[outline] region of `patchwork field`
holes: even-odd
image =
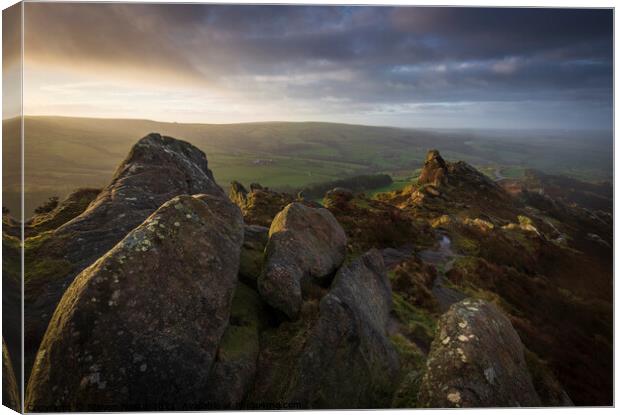
[[[439,148],[447,159],[469,161],[490,176],[515,177],[522,174],[524,168],[536,168],[552,173],[560,173],[590,181],[611,180],[612,170],[611,135],[595,132],[536,132],[417,130],[315,122],[293,123],[278,122],[234,124],[191,124],[163,123],[145,120],[124,120],[54,117],[25,117],[24,144],[26,194],[25,203],[27,216],[50,196],[63,197],[75,188],[103,186],[109,181],[116,167],[138,139],[151,132],[158,132],[188,141],[205,151],[218,183],[226,188],[233,179],[246,184],[254,182],[282,190],[294,191],[306,185],[371,173],[388,173],[394,178],[394,183],[384,189],[373,189],[370,193],[404,187],[422,163],[428,148]],[[19,205],[19,143],[7,142],[4,146],[5,155],[4,180],[4,206],[15,212]],[[3,121],[4,137],[16,135],[19,124],[17,118]]]

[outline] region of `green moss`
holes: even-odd
[[[10,278],[15,283],[20,283],[21,279],[21,244],[19,239],[3,233],[2,238],[2,268],[5,278]]]
[[[53,231],[46,231],[32,237],[26,238],[24,242],[24,248],[27,254],[29,252],[33,253],[37,250],[53,237]]]
[[[479,254],[480,248],[478,244],[475,240],[456,234],[453,239],[453,244],[456,250],[461,253],[465,255],[475,256]]]
[[[417,397],[421,380],[425,366],[426,357],[416,345],[400,334],[396,334],[390,337],[390,340],[399,354],[401,366],[402,379],[394,395],[392,402],[392,407],[399,408],[412,408],[417,407]]]
[[[52,243],[61,242],[54,237],[53,231],[48,231],[24,240],[24,288],[26,296],[32,298],[38,296],[43,285],[52,281],[60,279],[66,276],[72,271],[73,265],[68,261],[61,257],[51,254],[47,248]]]
[[[408,302],[398,293],[393,293],[393,303],[394,311],[406,330],[408,334],[415,338],[419,338],[422,342],[430,344],[435,334],[437,323],[437,317],[433,314],[423,309],[416,307]]]
[[[255,358],[258,353],[259,343],[259,331],[263,327],[265,318],[262,304],[259,297],[258,293],[243,283],[239,283],[234,296],[231,308],[230,323],[223,336],[220,345],[218,353],[218,360],[224,360],[251,359]]]
[[[72,269],[72,265],[70,262],[63,259],[55,259],[43,257],[44,258],[38,258],[25,265],[24,284],[25,295],[29,297],[37,296],[38,295],[43,284],[45,284],[52,280],[55,280],[64,277],[70,273]]]
[[[471,256],[461,256],[456,259],[453,264],[453,268],[461,271],[467,273],[474,272],[478,265],[478,258]]]

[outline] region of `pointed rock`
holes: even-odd
[[[34,257],[26,255],[26,265],[35,270],[34,262],[40,267],[48,267],[52,264],[65,264],[58,269],[64,272],[52,277],[29,279],[26,274],[25,313],[25,373],[29,374],[32,361],[52,314],[62,295],[77,274],[109,250],[164,203],[175,196],[183,194],[207,194],[225,198],[225,194],[215,182],[203,152],[187,142],[153,133],[141,139],[134,145],[126,159],[118,167],[110,184],[101,191],[84,212],[52,232],[42,235],[40,245]]]
[[[287,193],[274,191],[255,183],[251,183],[249,193],[241,183],[234,181],[231,185],[229,196],[240,208],[244,217],[245,223],[249,225],[256,225],[269,227],[275,215],[283,209],[287,205],[295,200],[294,196]]]
[[[441,156],[438,150],[428,150],[422,171],[418,179],[418,184],[431,184],[438,186],[447,183],[447,164]]]
[[[209,195],[185,196],[177,196],[163,205],[106,254],[76,277],[62,298],[53,316],[37,356],[28,385],[26,405],[28,411],[107,411],[194,409],[208,408],[205,396],[208,384],[208,376],[221,338],[228,323],[233,294],[237,281],[240,250],[243,239],[243,224],[239,209],[226,198]]]

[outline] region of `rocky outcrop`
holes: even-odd
[[[447,164],[441,156],[438,150],[429,150],[426,156],[423,168],[418,179],[418,184],[431,184],[435,186],[439,186],[447,183]]]
[[[301,308],[303,287],[314,282],[324,282],[334,273],[344,260],[346,251],[346,236],[342,228],[334,217],[327,209],[309,207],[299,203],[291,203],[274,218],[269,231],[269,239],[265,252],[265,261],[262,272],[258,280],[258,288],[262,297],[266,302],[292,319],[296,318]]]
[[[241,183],[235,181],[231,183],[231,188],[229,194],[230,199],[239,206],[243,214],[246,224],[269,227],[274,217],[287,205],[295,200],[295,197],[287,193],[274,191],[254,183],[251,184],[249,193]]]
[[[302,319],[293,323],[286,322],[276,329],[264,332],[261,343],[266,346],[261,350],[255,388],[251,400],[255,402],[280,402],[296,404],[303,408],[374,408],[389,407],[395,388],[399,368],[398,355],[385,334],[391,307],[391,290],[381,255],[378,251],[373,250],[339,270],[328,293],[319,301],[318,310],[310,303],[305,303]]]
[[[426,372],[421,382],[418,400],[421,406],[438,408],[453,407],[496,407],[519,406],[540,406],[541,401],[534,388],[524,355],[524,348],[518,335],[507,318],[496,308],[490,304],[480,300],[466,299],[455,304],[442,317],[428,357]]]
[[[216,358],[210,373],[206,395],[206,399],[210,404],[210,409],[243,409],[242,404],[254,381],[259,353],[259,334],[266,321],[266,315],[263,304],[257,292],[243,283],[239,283],[233,300],[229,324],[221,340]]]
[[[226,198],[210,195],[186,196],[176,197],[168,201],[106,254],[76,277],[64,295],[53,316],[38,353],[28,385],[26,407],[28,411],[59,411],[199,409],[204,405],[209,373],[228,322],[238,272],[240,251],[243,238],[243,223],[239,209]]]
[[[3,338],[2,343],[2,404],[20,413],[21,403],[19,389],[15,375],[15,374],[9,353]]]
[[[349,201],[353,199],[355,195],[351,190],[344,188],[338,187],[326,192],[323,202],[326,208],[334,207],[335,208],[339,208],[346,207]]]
[[[255,287],[257,279],[261,272],[264,255],[264,251],[269,238],[269,228],[257,225],[246,225],[244,229],[244,241],[241,252],[239,276],[249,284]]]
[[[26,238],[27,237],[39,234],[39,233],[55,229],[68,222],[84,212],[92,201],[99,195],[102,189],[83,188],[75,191],[68,195],[56,208],[49,212],[38,214],[25,223],[24,230]]]
[[[29,368],[52,314],[62,295],[77,274],[109,250],[165,202],[178,195],[185,194],[208,194],[219,197],[225,197],[224,191],[215,183],[204,153],[189,143],[156,134],[151,134],[138,141],[116,171],[110,184],[102,190],[83,213],[53,231],[38,236],[36,251],[26,251],[25,337],[25,373],[29,373]],[[30,276],[28,272],[35,272],[40,269],[56,270],[41,276]]]

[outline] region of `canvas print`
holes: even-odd
[[[24,412],[168,411],[600,406],[613,406],[613,9],[593,9],[371,6],[24,2],[3,11],[3,404]]]

